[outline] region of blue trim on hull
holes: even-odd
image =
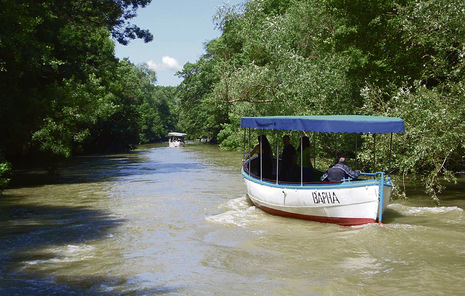
[[[244,178],[258,184],[265,185],[270,187],[292,189],[335,189],[352,188],[368,186],[372,186],[374,185],[379,186],[380,182],[380,179],[366,180],[350,181],[346,181],[339,183],[324,183],[326,182],[318,183],[305,184],[301,185],[300,183],[292,184],[285,184],[279,183],[278,185],[275,181],[271,181],[261,180],[256,178],[246,173],[242,167],[241,172]],[[383,185],[391,187],[393,186],[391,182],[385,181]]]

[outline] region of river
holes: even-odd
[[[79,157],[59,168],[59,176],[47,179],[40,170],[23,172],[24,178],[5,191],[0,200],[0,295],[387,295],[463,295],[465,290],[465,182],[449,189],[442,199],[441,206],[436,206],[419,191],[412,190],[407,200],[393,201],[384,215],[385,227],[374,224],[361,227],[349,227],[271,216],[252,206],[245,197],[245,187],[240,173],[241,153],[220,151],[216,146],[197,144],[175,149],[160,144],[143,146],[131,153],[114,155]]]

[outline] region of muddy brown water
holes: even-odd
[[[47,178],[37,171],[24,172],[22,180],[6,191],[0,201],[0,295],[390,295],[465,295],[465,181],[449,189],[438,206],[424,196],[421,190],[411,190],[408,200],[393,201],[384,215],[385,227],[374,224],[361,227],[349,227],[271,216],[254,207],[246,198],[244,184],[240,173],[241,153],[220,151],[216,146],[195,144],[173,149],[160,144],[144,146],[128,154],[80,157],[60,168],[58,177]]]

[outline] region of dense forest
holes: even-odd
[[[52,169],[57,162],[77,154],[111,152],[129,150],[138,144],[162,140],[176,124],[176,88],[155,86],[156,77],[154,72],[144,66],[137,66],[126,60],[118,60],[114,53],[114,41],[125,44],[138,37],[149,43],[153,38],[152,33],[129,23],[138,8],[145,7],[150,1],[137,0],[115,1],[111,0],[65,1],[50,0],[46,1],[24,1],[6,0],[0,2],[0,124],[0,188],[6,185],[11,169],[22,163],[30,164],[40,162]]]
[[[181,74],[184,79],[179,88],[181,118],[179,124],[188,133],[216,138],[222,147],[229,148],[240,146],[244,134],[238,129],[241,116],[349,114],[380,115],[399,117],[405,121],[407,132],[394,138],[391,170],[399,176],[425,184],[426,192],[435,199],[446,183],[456,181],[455,173],[465,171],[465,2],[458,0],[262,0],[253,0],[240,7],[220,10],[216,18],[216,24],[222,31],[222,36],[208,43],[205,55],[195,63],[185,65]],[[314,143],[323,153],[334,152],[335,142],[325,138]],[[371,152],[357,154],[361,169],[371,162]],[[361,137],[363,151],[372,151],[372,135]],[[377,137],[377,148],[388,147],[389,137]],[[339,137],[335,141],[340,145],[353,141],[353,137]]]
[[[223,34],[205,45],[205,53],[198,61],[187,63],[179,74],[183,81],[177,88],[155,86],[156,75],[147,68],[114,57],[114,41],[124,44],[137,37],[151,42],[151,33],[129,23],[138,9],[147,5],[150,1],[137,0],[63,1],[21,1],[5,0],[0,2],[0,81],[1,99],[0,186],[5,186],[11,166],[23,159],[40,158],[51,163],[81,153],[95,153],[130,149],[138,144],[161,140],[171,128],[186,132],[193,138],[208,137],[225,149],[242,148],[243,134],[239,127],[241,116],[349,114],[379,115],[400,117],[405,121],[406,132],[393,138],[392,164],[380,163],[381,169],[390,170],[397,176],[425,184],[426,192],[435,199],[447,183],[456,181],[456,173],[465,171],[465,2],[457,0],[251,0],[238,7],[226,6],[219,9],[213,21]],[[372,161],[373,135],[357,136],[338,135],[334,137],[313,138],[320,157],[331,157],[337,147],[352,147],[354,140],[361,146],[356,157],[360,168],[368,168]],[[376,140],[379,153],[384,153],[390,138],[379,135]]]

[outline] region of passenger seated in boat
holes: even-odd
[[[265,134],[258,137],[258,142],[259,142],[249,154],[246,160],[250,158],[256,154],[258,154],[257,158],[251,162],[251,167],[250,169],[253,174],[260,176],[260,160],[263,155],[262,165],[262,169],[263,177],[264,178],[272,179],[273,163],[273,155],[272,151],[271,146]],[[262,146],[263,153],[260,153],[260,146]]]
[[[303,177],[304,182],[308,182],[312,181],[313,173],[313,167],[311,161],[311,151],[309,138],[307,136],[303,136],[302,138],[301,136],[301,143],[302,147],[301,149],[302,153],[299,153],[299,159],[296,166],[300,166],[301,163],[302,165]],[[300,169],[299,171],[299,176],[300,174]]]
[[[292,181],[296,179],[297,166],[296,165],[297,161],[297,157],[296,150],[290,142],[290,138],[289,135],[283,135],[283,145],[284,143],[283,151],[281,155],[280,170],[279,175],[279,179],[285,181]]]
[[[328,169],[328,170],[321,178],[322,181],[336,182],[340,182],[342,179],[347,178],[357,179],[360,175],[361,172],[358,170],[353,171],[352,169],[345,164],[345,156],[343,152],[339,152],[338,154],[338,158],[337,163]]]

